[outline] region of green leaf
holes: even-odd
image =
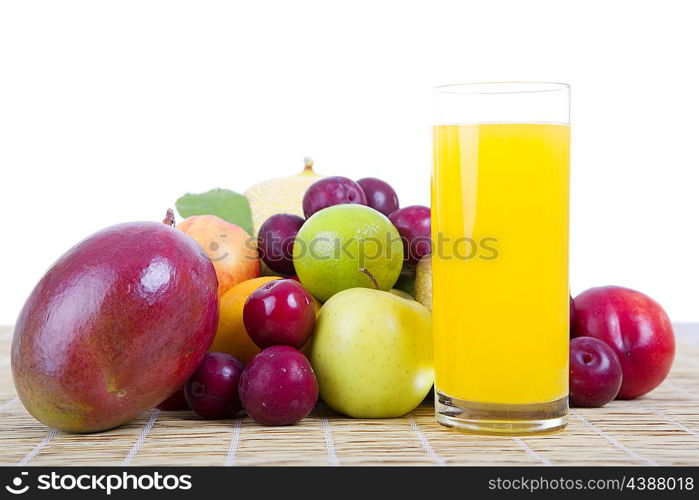
[[[224,189],[213,189],[207,192],[199,194],[192,194],[188,193],[178,199],[176,203],[176,207],[181,217],[185,218],[196,215],[215,215],[228,222],[239,226],[252,235],[253,228],[251,211],[249,203],[246,197],[238,193]]]

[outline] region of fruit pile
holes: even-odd
[[[49,426],[71,432],[95,432],[115,427],[156,406],[162,410],[190,409],[205,419],[230,418],[242,410],[263,425],[290,425],[307,416],[320,396],[335,410],[357,417],[386,417],[403,415],[422,402],[433,384],[431,321],[429,310],[402,291],[392,289],[400,279],[409,288],[415,274],[415,263],[430,251],[430,209],[416,206],[400,209],[395,191],[386,183],[372,177],[355,182],[345,177],[319,177],[308,160],[304,172],[291,178],[272,180],[252,187],[245,196],[221,189],[180,198],[176,206],[184,219],[177,226],[170,210],[163,223],[141,222],[113,226],[86,238],[61,257],[35,287],[18,318],[12,349],[12,370],[18,394],[30,413]]]
[[[431,308],[430,209],[423,206],[400,207],[396,193],[388,183],[375,178],[320,177],[308,159],[304,171],[296,176],[263,182],[240,194],[221,189],[181,197],[175,205],[184,220],[177,225],[170,210],[163,223],[139,222],[112,226],[81,241],[59,259],[35,287],[18,318],[12,348],[12,370],[18,394],[28,411],[46,425],[71,432],[96,432],[117,426],[156,406],[164,411],[190,409],[205,419],[231,418],[243,410],[254,420],[265,425],[290,425],[310,414],[319,397],[332,409],[355,418],[399,417],[411,411],[427,396],[433,384]],[[631,290],[611,287],[587,290],[571,301],[570,394],[573,405],[600,406],[615,398],[636,398],[657,386],[668,373],[674,354],[674,339],[667,315],[652,299]]]
[[[321,178],[313,175],[314,183],[301,185],[302,197],[291,197],[303,213],[280,205],[276,210],[265,203],[266,219],[260,221],[255,242],[264,271],[277,276],[257,277],[250,258],[246,267],[238,263],[245,258],[238,252],[233,260],[210,257],[223,277],[218,283],[239,283],[221,291],[221,318],[211,350],[187,384],[159,406],[160,410],[190,408],[204,418],[229,418],[242,409],[257,422],[267,425],[287,425],[302,419],[314,408],[319,393],[328,406],[347,415],[358,417],[387,417],[404,415],[419,404],[432,387],[433,377],[431,354],[431,322],[429,312],[410,296],[392,289],[402,272],[410,277],[419,259],[430,253],[430,209],[419,205],[400,209],[397,195],[388,183],[371,177],[356,181],[338,176]],[[236,227],[212,215],[190,216],[177,227],[211,250],[221,251],[222,245],[211,246],[209,235],[231,234],[226,242],[235,241]],[[312,175],[308,163],[303,177]],[[203,230],[206,225],[217,230]],[[258,210],[253,202],[253,214]]]

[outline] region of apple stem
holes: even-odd
[[[310,157],[304,157],[304,171],[312,171],[313,169],[314,162],[312,158]]]
[[[175,218],[174,213],[172,209],[168,208],[166,214],[165,218],[163,219],[163,223],[169,226],[174,227],[175,225]]]
[[[359,270],[365,274],[370,278],[374,285],[376,290],[380,290],[380,287],[374,275],[366,268],[360,268]]]

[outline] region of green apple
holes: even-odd
[[[389,292],[364,288],[351,288],[333,295],[322,307],[318,315],[315,332],[310,343],[309,357],[318,380],[321,398],[334,410],[355,418],[386,418],[402,416],[417,407],[432,387],[434,379],[431,314],[420,304]]]
[[[294,268],[301,283],[319,300],[325,301],[339,291],[356,287],[366,287],[373,288],[375,282],[381,290],[390,290],[398,279],[403,265],[403,243],[397,230],[385,215],[369,207],[356,204],[342,204],[326,208],[315,213],[304,223],[295,238],[293,248]]]

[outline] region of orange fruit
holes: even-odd
[[[223,296],[220,301],[220,317],[216,336],[209,350],[211,352],[225,352],[235,357],[244,363],[248,363],[260,350],[249,337],[243,322],[243,307],[249,295],[265,283],[282,278],[275,276],[266,276],[246,280],[230,288]]]

